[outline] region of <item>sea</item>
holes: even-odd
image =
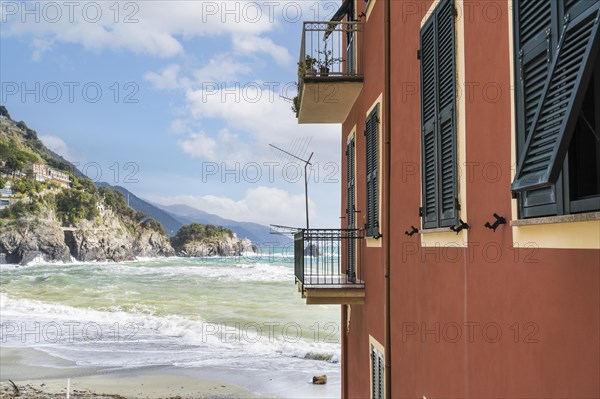
[[[340,306],[306,305],[294,283],[293,252],[271,248],[258,254],[250,253],[235,257],[180,258],[139,259],[135,261],[115,263],[33,263],[27,266],[0,265],[0,342],[3,347],[28,347],[43,351],[53,356],[75,362],[77,366],[107,371],[162,366],[194,370],[212,370],[211,375],[261,394],[282,397],[340,397]],[[328,386],[319,392],[309,387],[312,375],[328,375]]]

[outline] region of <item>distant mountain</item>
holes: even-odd
[[[188,224],[194,222],[205,224],[211,224],[225,227],[233,231],[241,238],[247,238],[257,245],[268,243],[282,245],[289,244],[291,241],[290,237],[270,234],[270,227],[250,222],[240,222],[227,219],[221,217],[186,205],[166,205],[156,205],[172,215],[183,224]]]
[[[233,221],[186,205],[177,205],[165,206],[149,202],[137,196],[125,188],[120,186],[112,186],[107,183],[101,182],[96,185],[102,187],[111,187],[123,194],[129,202],[129,206],[137,211],[143,212],[160,222],[169,236],[174,236],[182,226],[193,222],[205,224],[210,224],[223,227],[232,230],[240,238],[246,238],[258,245],[269,243],[281,245],[289,244],[291,240],[288,236],[274,235],[270,234],[270,227],[254,223]]]
[[[162,224],[168,236],[174,236],[184,224],[167,212],[138,197],[125,188],[120,186],[111,186],[110,184],[103,182],[99,182],[95,184],[99,187],[110,187],[122,193],[128,201],[129,206],[137,211],[141,211],[150,216]]]

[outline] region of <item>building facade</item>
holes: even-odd
[[[429,0],[419,1],[347,0],[329,22],[305,24],[299,66],[298,118],[300,123],[340,123],[343,155],[342,230],[335,234],[340,250],[339,272],[311,269],[313,257],[299,256],[307,242],[319,241],[321,232],[306,230],[296,234],[296,274],[299,290],[309,303],[341,304],[342,338],[342,396],[346,398],[600,398],[600,122],[600,0],[505,1]],[[339,60],[328,69],[306,74],[306,63],[323,65],[323,53]],[[311,38],[315,28],[321,44],[315,49]]]
[[[68,174],[54,169],[44,164],[33,163],[29,165],[28,169],[30,170],[34,179],[39,182],[50,181],[54,182],[64,188],[70,188],[71,180]]]

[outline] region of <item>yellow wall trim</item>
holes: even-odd
[[[527,247],[573,249],[600,249],[600,221],[587,221],[585,222],[572,222],[549,224],[514,226],[512,227],[513,235],[513,247]]]
[[[376,2],[376,0],[369,0],[369,2],[365,11],[366,17],[366,21],[368,21],[373,9]]]

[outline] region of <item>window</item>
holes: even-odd
[[[384,381],[385,372],[384,371],[384,367],[385,367],[383,354],[374,346],[376,345],[371,344],[371,368],[372,386],[371,395],[372,399],[385,399],[384,392],[385,388]]]
[[[356,229],[355,196],[355,139],[353,134],[347,143],[346,155],[347,173],[347,206],[346,210],[347,216],[347,227],[350,231]],[[356,278],[355,262],[356,254],[356,245],[353,232],[348,232],[349,238],[347,241],[347,275],[349,281],[354,282]]]
[[[456,158],[456,72],[455,39],[455,13],[453,0],[442,0],[422,28],[420,34],[421,81],[422,154],[422,208],[423,228],[451,227],[456,224],[458,213]]]
[[[600,0],[560,0],[556,1],[515,1],[514,24],[517,127],[517,169],[512,189],[518,199],[520,217],[524,218],[594,211],[600,209],[600,62],[597,58],[600,42],[597,19],[600,15]]]
[[[379,162],[378,127],[379,123],[378,114],[379,105],[376,105],[370,113],[366,120],[365,136],[366,140],[366,186],[367,198],[366,202],[367,206],[366,213],[366,232],[368,237],[379,238],[379,209],[378,174]]]

